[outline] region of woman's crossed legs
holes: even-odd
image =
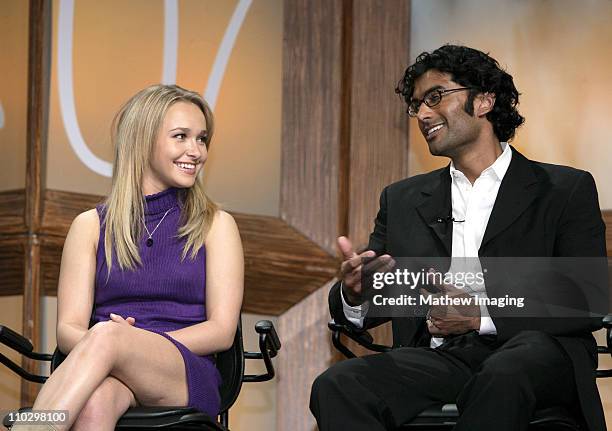
[[[118,418],[132,405],[187,405],[188,393],[185,368],[181,354],[171,341],[158,334],[134,327],[126,323],[107,321],[94,325],[50,377],[41,390],[33,406],[33,410],[68,410],[68,422],[53,428],[59,430],[67,430],[75,423],[77,429],[82,428],[102,430],[113,429]],[[104,423],[91,423],[101,416],[105,416]],[[15,426],[14,430],[24,430],[29,428]]]

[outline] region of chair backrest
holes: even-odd
[[[56,368],[61,364],[66,357],[59,349],[60,348],[56,347],[52,356],[50,367],[50,372],[53,373]]]
[[[239,318],[233,344],[229,350],[216,354],[216,366],[220,373],[222,381],[220,389],[220,395],[221,399],[220,408],[220,412],[225,412],[233,405],[237,398],[241,389],[245,368],[245,360],[243,343],[241,318]]]

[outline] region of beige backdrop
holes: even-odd
[[[515,84],[521,93],[520,111],[527,121],[517,134],[514,145],[529,158],[588,170],[596,177],[602,209],[612,209],[612,133],[608,126],[611,120],[612,82],[610,71],[612,67],[612,0],[541,0],[521,1],[499,0],[412,0],[411,60],[424,50],[430,51],[448,42],[468,45],[490,53],[515,78]],[[410,161],[410,174],[414,175],[446,164],[448,159],[434,159],[428,152],[426,144],[414,122],[411,126]]]
[[[0,107],[4,121],[0,121],[0,148],[2,156],[0,160],[0,191],[25,188],[26,124],[27,104],[28,18],[28,2],[21,0],[0,0]]]
[[[282,0],[255,0],[250,7],[239,33],[226,69],[215,108],[216,132],[205,171],[207,187],[213,197],[232,210],[265,215],[277,215],[279,198],[281,93]],[[162,0],[103,1],[81,0],[76,3],[74,11],[73,49],[74,103],[80,129],[84,140],[97,157],[111,162],[112,149],[109,140],[109,129],[114,114],[125,100],[141,88],[161,81],[163,64],[164,4]],[[183,0],[178,2],[178,29],[177,84],[204,93],[219,46],[238,1],[214,0]],[[47,176],[47,188],[104,195],[109,191],[110,179],[95,173],[78,160],[69,143],[62,119],[58,90],[58,26],[54,24]],[[58,23],[59,1],[54,1],[53,22]]]

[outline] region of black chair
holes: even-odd
[[[456,423],[459,416],[456,404],[441,404],[423,411],[418,416],[408,423],[402,425],[399,429],[414,431],[418,430],[441,431],[451,430]],[[560,407],[537,410],[530,423],[530,431],[579,431],[583,429],[581,420],[576,419],[576,413]],[[336,349],[349,359],[357,356],[343,343],[342,335],[346,336],[367,349],[374,352],[388,352],[391,347],[374,343],[371,335],[366,331],[360,330],[353,326],[336,323],[332,320],[327,324],[332,333],[332,341]],[[612,314],[603,318],[603,324],[607,332],[607,346],[598,346],[598,354],[612,354]],[[612,370],[597,370],[597,378],[612,377]]]
[[[255,330],[259,335],[259,352],[244,352],[241,323],[239,322],[232,347],[228,350],[215,355],[216,365],[222,378],[220,390],[221,401],[219,418],[212,418],[196,409],[189,407],[132,407],[121,417],[116,426],[116,430],[135,430],[154,429],[175,430],[228,431],[229,410],[238,397],[243,382],[261,382],[271,380],[275,375],[271,358],[275,357],[282,345],[271,321],[261,320],[256,323]],[[33,352],[33,346],[26,338],[4,326],[0,326],[0,342],[23,355],[34,360],[51,362],[51,372],[58,367],[65,357],[57,348],[53,355]],[[31,374],[0,353],[0,362],[26,380],[43,384],[48,377]],[[264,361],[267,373],[258,375],[245,375],[245,359],[259,359]],[[3,419],[3,425],[8,428],[10,424],[8,415]],[[29,408],[23,408],[19,411],[25,411]]]

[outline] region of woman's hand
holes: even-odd
[[[125,324],[129,324],[130,326],[134,326],[135,322],[135,318],[131,317],[128,317],[124,320],[122,316],[112,313],[110,313],[110,318],[113,322]]]

